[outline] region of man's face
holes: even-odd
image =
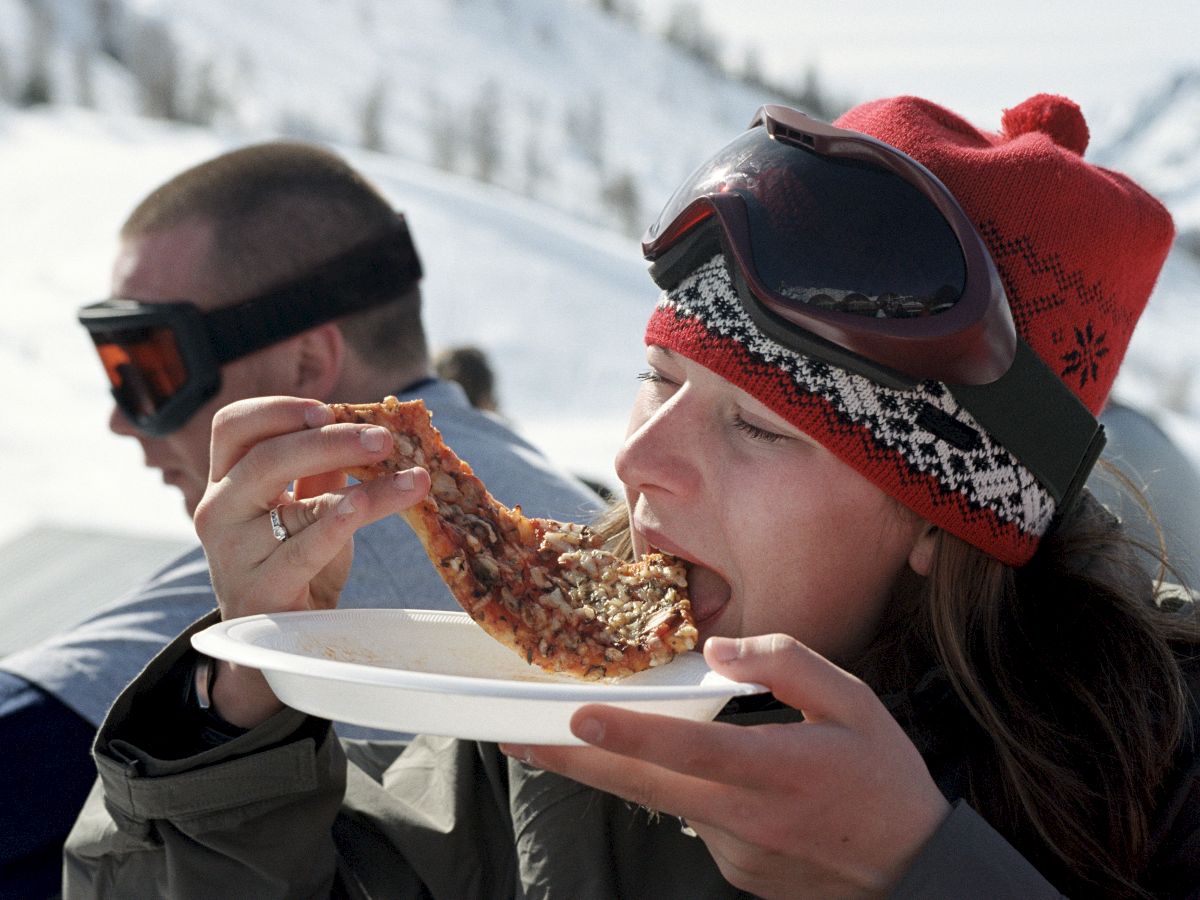
[[[208,482],[211,420],[217,410],[231,402],[244,398],[289,392],[291,367],[288,341],[222,366],[220,390],[179,429],[161,438],[139,432],[115,405],[109,419],[110,429],[117,434],[137,438],[143,450],[145,466],[161,470],[164,482],[181,490],[189,516],[193,514]],[[201,222],[191,222],[124,240],[114,263],[111,295],[149,303],[188,300],[205,312],[241,299],[225,295],[206,264],[213,241],[211,225]]]

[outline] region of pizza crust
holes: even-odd
[[[652,553],[630,563],[604,550],[601,539],[586,526],[524,516],[519,506],[510,509],[495,499],[468,465],[447,447],[421,400],[402,402],[390,396],[379,404],[331,404],[337,422],[370,423],[388,428],[395,440],[392,455],[375,465],[346,469],[351,476],[365,481],[419,465],[430,473],[432,485],[429,495],[403,514],[458,602],[485,631],[535,665],[552,672],[590,679],[623,676],[661,664],[696,646],[697,635],[687,594],[686,567],[668,554]]]

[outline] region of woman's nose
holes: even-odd
[[[642,493],[655,490],[684,494],[697,476],[697,456],[701,451],[701,438],[691,400],[681,391],[647,414],[639,416],[636,409],[629,433],[616,456],[615,471],[623,484]]]

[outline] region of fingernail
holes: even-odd
[[[600,721],[593,718],[584,718],[574,724],[573,729],[576,736],[588,743],[597,744],[603,739],[604,733],[604,726]]]
[[[393,479],[394,486],[401,491],[409,491],[413,489],[415,481],[412,470],[402,470],[394,474]]]
[[[346,495],[341,500],[336,507],[335,512],[339,515],[348,515],[354,512],[356,508],[351,495]]]
[[[310,406],[305,408],[304,413],[304,420],[307,427],[313,428],[323,426],[332,422],[332,411],[326,406],[322,405],[320,406]]]
[[[360,440],[363,447],[371,451],[377,451],[383,449],[390,439],[390,435],[386,429],[379,427],[371,427],[360,432]]]
[[[533,755],[530,747],[522,745],[510,744],[501,743],[499,746],[502,752],[510,757],[518,760],[527,765],[533,765]]]
[[[741,654],[741,640],[714,636],[708,641],[709,651],[717,662],[731,662],[737,659]]]

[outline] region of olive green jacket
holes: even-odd
[[[339,742],[326,723],[287,709],[242,737],[183,759],[172,759],[171,744],[189,724],[180,699],[194,658],[187,637],[208,618],[170,645],[118,699],[98,736],[95,751],[100,778],[67,843],[64,896],[76,898],[308,897],[441,898],[715,898],[741,896],[723,879],[701,840],[682,834],[679,821],[504,757],[494,745],[422,736],[410,744]],[[1057,891],[961,800],[922,852],[895,894],[900,897],[1058,897]],[[1171,896],[1200,890],[1200,785],[1195,767],[1181,785],[1163,855],[1170,863]],[[790,709],[731,716],[737,722],[796,716]],[[927,756],[936,779],[947,763]]]

